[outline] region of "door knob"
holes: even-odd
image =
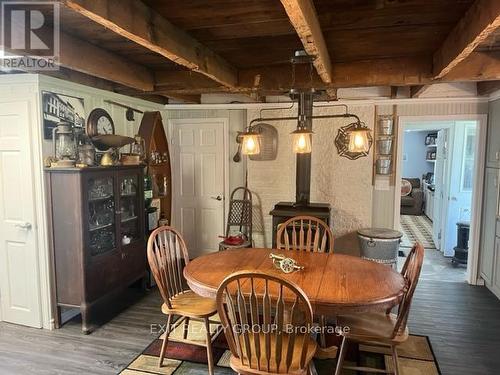
[[[17,228],[27,230],[31,229],[32,225],[31,223],[25,222],[23,223],[16,223],[15,226]]]
[[[223,199],[221,195],[219,195],[215,197],[211,196],[213,197],[210,198],[218,201],[221,201]]]

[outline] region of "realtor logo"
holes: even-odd
[[[3,70],[14,71],[58,70],[57,62],[59,57],[60,30],[59,21],[59,3],[47,1],[5,1],[1,1],[1,37],[0,65]]]

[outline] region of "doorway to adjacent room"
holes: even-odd
[[[426,254],[422,277],[427,279],[451,282],[461,282],[468,281],[475,284],[477,269],[477,251],[479,236],[479,218],[482,188],[483,151],[480,147],[482,133],[481,122],[478,118],[457,117],[449,118],[429,119],[409,118],[400,120],[401,129],[398,141],[398,160],[396,168],[398,187],[395,198],[395,223],[402,232],[401,255],[405,255],[415,241],[421,242],[426,250]]]

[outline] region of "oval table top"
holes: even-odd
[[[237,271],[259,271],[279,276],[293,282],[299,286],[309,298],[315,314],[336,315],[356,312],[377,311],[395,306],[399,303],[404,291],[405,285],[405,279],[390,267],[349,255],[268,249],[261,249],[248,248],[221,251],[196,258],[188,263],[184,270],[184,275],[190,288],[196,293],[202,296],[215,299],[218,287],[225,277]],[[296,260],[305,269],[287,274],[275,268],[269,256],[270,252],[283,254]]]

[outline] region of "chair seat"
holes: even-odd
[[[315,341],[308,335],[299,335],[295,336],[294,351],[292,356],[291,365],[287,372],[286,363],[287,354],[286,352],[287,344],[290,338],[289,334],[283,334],[281,363],[278,369],[275,356],[273,351],[276,347],[277,334],[270,334],[271,342],[270,347],[272,351],[269,371],[267,368],[267,363],[265,347],[266,347],[265,341],[266,337],[263,333],[260,333],[258,339],[260,344],[261,358],[260,362],[261,366],[259,371],[256,362],[252,368],[247,365],[247,357],[244,348],[243,339],[240,335],[240,341],[243,352],[245,365],[239,358],[232,355],[230,361],[231,368],[238,373],[243,374],[264,374],[268,375],[275,374],[306,374],[308,368],[307,364],[311,361],[316,351],[317,345]],[[301,352],[303,340],[308,340],[305,361],[306,366],[303,370],[300,367]],[[250,343],[252,356],[255,356],[256,351],[254,338],[250,334]]]
[[[193,317],[210,317],[216,313],[217,309],[215,300],[208,298],[202,297],[191,291],[187,291],[171,299],[172,308],[170,310],[165,303],[161,307],[163,314],[175,314]]]
[[[219,249],[231,249],[248,248],[252,246],[252,245],[251,241],[245,240],[243,243],[236,245],[227,244],[223,241],[222,240],[219,244]]]
[[[387,343],[396,343],[405,341],[408,337],[408,331],[407,327],[402,334],[397,334],[394,338],[393,333],[397,318],[396,314],[386,314],[385,312],[378,313],[354,314],[350,316],[339,316],[337,320],[339,327],[348,327],[351,329],[344,336],[350,339],[362,341],[369,341]]]

